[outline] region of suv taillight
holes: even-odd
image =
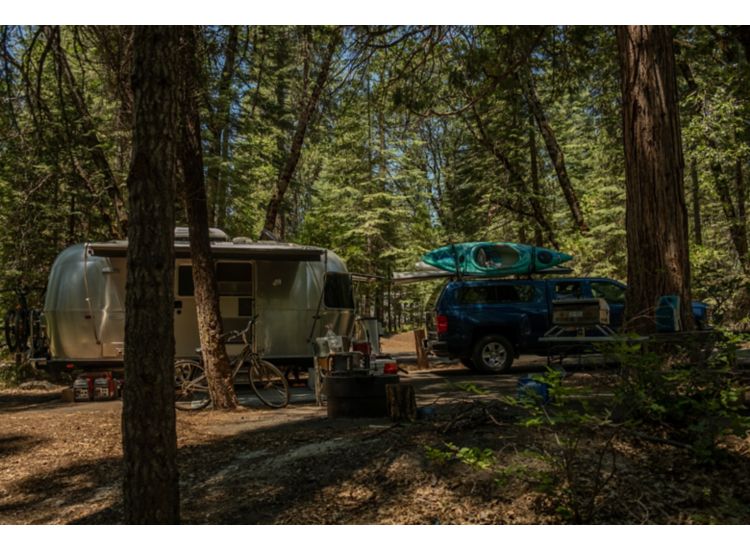
[[[438,334],[445,334],[448,330],[448,317],[444,315],[436,315],[436,329]]]

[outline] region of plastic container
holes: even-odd
[[[90,401],[93,396],[93,388],[92,379],[85,377],[80,377],[75,380],[73,385],[74,397],[74,401],[78,402],[83,401]]]
[[[517,397],[519,400],[526,401],[538,402],[542,404],[547,404],[550,402],[549,385],[543,382],[537,381],[526,376],[519,379],[517,385]]]
[[[114,380],[109,376],[96,378],[94,381],[94,386],[93,399],[97,401],[104,400],[110,400],[116,398],[116,388]]]
[[[676,332],[681,330],[679,310],[680,310],[680,300],[679,296],[673,295],[668,295],[659,297],[655,312],[655,317],[657,332],[664,333]]]

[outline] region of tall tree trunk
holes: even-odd
[[[195,83],[200,67],[196,45],[200,36],[197,27],[179,27],[181,36],[181,51],[184,59],[183,74],[184,86],[181,115],[182,137],[179,150],[184,180],[182,192],[188,219],[194,288],[199,334],[209,392],[214,409],[235,409],[238,403],[233,384],[232,370],[222,337],[223,330],[218,289],[209,236],[208,209],[203,167],[200,117],[197,102],[198,89]]]
[[[135,123],[133,139],[133,154],[128,179],[130,221],[128,235],[125,340],[125,379],[122,421],[124,468],[123,481],[125,524],[159,524],[179,523],[179,500],[174,399],[174,344],[173,321],[175,169],[177,158],[179,89],[178,66],[178,32],[175,27],[138,27],[135,32],[133,82]]]
[[[543,137],[548,153],[556,172],[562,190],[574,220],[580,232],[588,232],[588,227],[583,216],[575,190],[568,176],[563,152],[557,140],[539,99],[530,69],[527,74],[520,79],[528,104]]]
[[[621,80],[623,104],[623,131],[626,167],[626,222],[628,257],[628,280],[626,318],[629,328],[642,333],[654,332],[654,306],[661,295],[679,295],[681,303],[680,314],[683,328],[693,328],[691,306],[687,211],[685,202],[683,176],[684,166],[677,100],[674,51],[669,27],[653,26],[623,26],[617,28],[617,39],[621,65]]]
[[[267,207],[264,230],[274,232],[277,228],[277,222],[283,198],[290,184],[298,163],[308,126],[313,113],[317,107],[321,94],[327,81],[334,54],[341,39],[341,31],[336,29],[330,39],[329,45],[325,52],[312,92],[299,117],[292,140],[290,151],[282,168],[276,183],[276,190]]]
[[[693,208],[693,224],[694,240],[697,245],[703,245],[702,232],[701,214],[700,205],[700,189],[697,168],[697,163],[695,159],[693,159],[690,167],[691,177]]]

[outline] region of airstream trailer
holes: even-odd
[[[244,328],[251,316],[258,314],[254,337],[257,349],[266,357],[281,364],[300,363],[312,357],[314,338],[325,334],[329,325],[337,335],[350,335],[354,327],[355,315],[351,279],[342,260],[333,252],[322,248],[269,241],[256,242],[243,238],[229,240],[222,231],[211,229],[211,238],[225,332]],[[124,350],[125,296],[127,240],[73,245],[59,254],[50,272],[44,308],[50,351],[50,365],[73,365],[84,368],[121,365]],[[174,309],[175,351],[176,357],[192,357],[199,345],[190,253],[186,230],[177,228],[175,241]],[[235,351],[230,344],[229,353]]]

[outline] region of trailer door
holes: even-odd
[[[216,275],[224,333],[244,328],[253,314],[253,263],[248,261],[219,261],[216,265]],[[195,349],[200,345],[191,261],[186,259],[179,259],[176,264],[175,305],[174,311],[175,335],[175,352],[177,357],[189,357],[195,355]],[[231,345],[228,352],[235,351]]]

